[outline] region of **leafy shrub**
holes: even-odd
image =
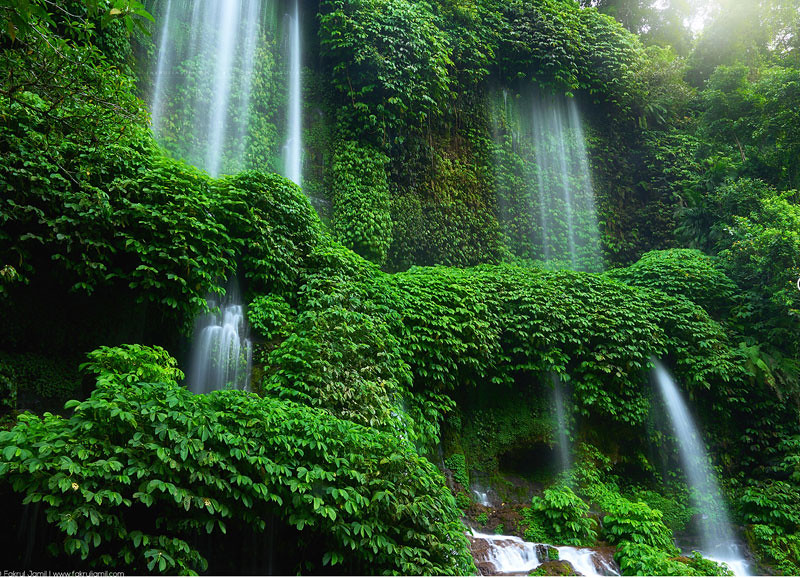
[[[542,526],[548,542],[570,545],[588,545],[594,542],[596,535],[594,520],[586,516],[590,507],[567,486],[558,486],[545,489],[543,497],[533,496],[531,510],[539,515],[542,521]]]
[[[392,222],[389,205],[389,192],[386,173],[387,157],[371,148],[359,145],[351,140],[339,143],[334,155],[331,169],[332,175],[332,191],[334,206],[332,225],[334,235],[347,247],[369,260],[381,265],[385,262],[392,237]]]
[[[436,468],[420,457],[408,442],[304,406],[237,391],[223,391],[208,395],[193,395],[170,379],[176,376],[173,360],[168,360],[161,373],[168,383],[140,383],[134,376],[164,354],[160,351],[131,347],[94,352],[91,370],[99,371],[98,386],[86,402],[68,402],[72,417],[22,415],[15,429],[0,433],[0,481],[24,496],[25,503],[42,503],[47,519],[63,539],[57,542],[66,554],[79,557],[92,566],[118,567],[141,572],[198,572],[208,567],[200,536],[224,534],[228,525],[262,533],[270,516],[278,516],[320,547],[311,567],[345,562],[358,572],[394,571],[406,574],[453,574],[474,571],[456,506]],[[143,374],[153,378],[158,372],[145,369]]]
[[[673,249],[665,251],[652,251],[647,253],[636,263],[628,267],[610,271],[608,275],[629,285],[659,290],[670,295],[681,296],[696,303],[712,314],[725,312],[730,309],[737,292],[736,285],[718,268],[713,259],[694,249]]]
[[[308,199],[293,182],[276,174],[267,174],[255,171],[248,171],[212,182],[211,192],[217,205],[218,218],[230,235],[230,245],[240,257],[245,278],[252,280],[251,291],[258,294],[272,293],[293,295],[299,287],[307,257],[323,238],[322,224]]]
[[[262,386],[266,394],[293,399],[311,406],[323,408],[337,416],[367,426],[408,433],[409,422],[403,416],[400,406],[411,379],[406,366],[401,359],[397,343],[381,320],[367,314],[349,310],[338,303],[320,310],[306,310],[298,316],[294,333],[270,353],[267,363],[274,369]]]
[[[288,303],[281,296],[267,295],[254,298],[247,309],[247,314],[250,325],[256,332],[269,341],[283,339],[292,333],[296,314]]]
[[[747,487],[744,491],[739,501],[741,512],[746,522],[752,525],[749,530],[749,534],[756,547],[755,551],[762,561],[773,566],[780,572],[788,575],[797,574],[800,570],[800,515],[795,504],[800,503],[800,488],[787,482],[778,480],[771,480]]]
[[[693,514],[692,509],[687,506],[682,499],[672,496],[667,496],[652,490],[641,490],[634,494],[634,500],[644,502],[652,509],[662,512],[662,522],[673,532],[680,532],[684,531]]]
[[[449,92],[450,81],[449,68],[451,64],[449,44],[428,4],[402,0],[326,0],[320,7],[320,41],[323,55],[332,66],[332,81],[345,108],[339,114],[349,114],[350,129],[358,134],[372,133],[378,136],[405,126],[416,127],[429,117],[439,116],[438,105]]]
[[[128,344],[115,347],[103,346],[91,352],[87,355],[90,361],[81,365],[81,370],[123,383],[176,383],[184,378],[183,372],[178,368],[176,359],[172,358],[166,350],[158,346],[149,347],[136,344]]]
[[[722,565],[702,558],[696,554],[691,558],[681,561],[665,551],[644,543],[625,541],[618,545],[615,559],[619,564],[623,575],[628,576],[732,576],[732,572]]]
[[[662,513],[658,510],[654,510],[643,502],[634,502],[620,496],[605,498],[600,505],[606,513],[603,519],[603,534],[608,541],[613,544],[618,544],[622,542],[630,542],[646,545],[674,555],[678,553],[674,546],[672,533],[662,520]]]

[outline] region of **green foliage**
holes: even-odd
[[[466,464],[466,460],[465,455],[458,453],[449,456],[445,461],[445,466],[453,472],[454,480],[464,488],[469,490],[469,477]]]
[[[498,221],[496,217],[494,192],[491,187],[491,172],[478,152],[464,152],[459,154],[445,150],[453,144],[445,142],[425,154],[433,157],[419,168],[420,173],[412,195],[403,195],[392,202],[392,219],[396,226],[390,251],[391,262],[397,270],[412,264],[438,264],[454,266],[470,266],[488,262],[500,262],[506,253]],[[396,160],[393,166],[395,179],[408,180],[408,161],[402,158]]]
[[[537,443],[550,443],[554,436],[550,403],[547,397],[542,398],[542,394],[548,391],[548,387],[537,384],[536,387],[508,389],[499,396],[494,388],[481,388],[475,392],[475,401],[470,403],[462,397],[459,401],[464,418],[459,432],[464,450],[474,468],[484,471],[493,471],[498,468],[498,457],[509,451]]]
[[[176,360],[170,356],[168,352],[159,346],[148,347],[137,344],[128,344],[115,347],[103,346],[91,352],[87,355],[90,361],[81,365],[81,369],[88,373],[96,374],[99,379],[106,378],[116,380],[122,383],[177,383],[184,378],[183,372],[178,368]]]
[[[77,370],[77,363],[73,367],[67,360],[34,353],[12,353],[0,352],[0,381],[2,390],[9,396],[1,395],[2,403],[8,409],[16,409],[17,400],[24,400],[27,404],[34,398],[46,398],[58,400],[61,404],[75,394],[80,384],[80,375]]]
[[[690,249],[673,249],[665,251],[652,251],[645,254],[638,262],[623,269],[611,270],[608,275],[629,285],[659,290],[667,294],[686,298],[696,303],[712,314],[728,311],[733,303],[737,292],[737,287],[719,268],[713,259],[696,250]]]
[[[594,542],[596,535],[594,520],[586,516],[590,507],[567,486],[555,486],[545,490],[543,497],[534,496],[532,500],[531,512],[541,518],[543,530],[547,539],[538,541],[546,541],[554,543],[579,546],[588,545]],[[530,532],[529,528],[526,538]]]
[[[428,118],[439,115],[438,104],[449,94],[450,86],[449,70],[452,64],[448,39],[437,26],[435,18],[428,3],[405,0],[326,0],[320,7],[320,41],[324,57],[329,61],[332,73],[332,84],[339,91],[343,102],[354,103],[339,113],[346,116],[350,129],[358,134],[373,134],[383,140],[387,130],[419,126]]]
[[[334,415],[364,425],[392,431],[403,430],[408,427],[399,407],[411,379],[406,366],[402,361],[395,338],[389,333],[384,323],[372,316],[333,304],[325,309],[304,311],[298,316],[294,332],[269,355],[268,364],[274,369],[262,385],[264,393],[297,400],[312,406],[325,408]]]
[[[284,339],[293,333],[296,313],[282,297],[274,295],[257,296],[250,304],[247,310],[248,321],[253,329],[264,338],[269,341]]]
[[[470,507],[472,503],[472,501],[469,496],[466,492],[458,492],[455,497],[458,508],[464,511]],[[480,519],[480,515],[478,518]]]
[[[120,20],[130,34],[136,26],[141,31],[147,33],[143,20],[154,21],[153,17],[145,10],[143,5],[138,0],[83,0],[79,2],[72,2],[65,6],[49,3],[44,0],[1,0],[0,5],[0,29],[10,37],[12,41],[25,41],[49,26],[55,27],[59,23],[67,21],[71,32],[82,37],[91,37],[98,26],[104,28]]]
[[[486,526],[488,522],[488,513],[484,512],[483,512],[476,517],[476,522],[482,526]]]
[[[652,509],[645,502],[634,502],[619,496],[601,501],[601,505],[606,514],[603,519],[603,534],[610,543],[632,542],[647,545],[665,552],[678,554],[673,544],[671,530],[664,524],[661,511]]]
[[[389,192],[386,173],[387,157],[379,152],[351,141],[338,143],[332,165],[332,193],[334,204],[332,227],[334,235],[347,247],[369,260],[381,265],[385,262],[388,249],[392,240],[392,220],[389,209]]]
[[[642,543],[626,541],[618,545],[615,559],[620,565],[622,575],[629,576],[732,576],[733,574],[726,566],[704,559],[697,552],[690,558],[676,558],[653,546]]]
[[[693,514],[693,510],[685,504],[685,499],[682,500],[677,497],[664,495],[652,490],[641,490],[634,493],[635,501],[643,502],[647,504],[652,510],[661,512],[663,524],[667,526],[673,533],[684,531]]]
[[[691,225],[699,222],[714,223],[700,242],[717,254],[718,261],[725,272],[742,290],[744,302],[736,313],[744,333],[770,345],[785,355],[796,358],[800,347],[794,320],[800,310],[800,296],[796,284],[800,274],[800,238],[797,233],[800,228],[800,206],[796,191],[781,193],[762,181],[743,178],[724,183],[707,196],[698,207],[684,216],[684,232],[697,229]]]
[[[135,379],[137,371],[150,378],[158,375],[149,364],[164,358],[163,351],[129,347],[95,352],[90,369],[99,372],[97,388],[88,400],[68,402],[72,417],[21,415],[18,427],[0,434],[0,479],[25,497],[25,503],[42,503],[49,523],[58,530],[63,550],[93,566],[120,567],[140,572],[197,572],[207,568],[207,560],[196,545],[200,536],[225,533],[227,527],[243,527],[262,533],[270,516],[277,516],[322,547],[312,567],[348,561],[355,572],[396,571],[408,574],[453,574],[474,571],[454,501],[435,467],[420,457],[406,441],[303,406],[233,390],[195,396],[169,379],[178,376],[170,359],[159,373],[167,382],[146,384]],[[151,514],[144,517],[133,514],[141,509]]]
[[[800,502],[800,489],[794,484],[777,480],[769,480],[746,488],[739,501],[740,507],[745,520],[749,525],[748,535],[756,547],[756,553],[760,555],[760,561],[775,568],[779,573],[787,575],[797,574],[800,569],[800,516],[795,505]]]
[[[549,84],[568,91],[585,89],[591,94],[597,94],[617,107],[628,110],[641,98],[641,87],[637,86],[636,72],[642,64],[643,52],[640,42],[613,19],[592,9],[580,9],[577,5],[559,0],[549,0],[533,4],[517,1],[507,3],[506,16],[510,29],[500,45],[503,71],[510,79],[517,77],[535,78],[542,84]]]
[[[343,283],[340,276],[315,276],[303,296],[316,308],[323,303],[318,291],[369,315],[379,312],[398,343],[400,357],[409,365],[414,379],[413,392],[445,393],[490,382],[493,387],[511,386],[515,379],[526,375],[530,381],[553,372],[574,387],[576,411],[628,424],[641,424],[649,410],[649,395],[643,378],[651,356],[675,355],[679,375],[691,387],[707,388],[742,378],[737,359],[721,327],[693,303],[655,291],[631,288],[597,275],[564,271],[548,272],[507,266],[470,269],[415,268],[403,274],[370,276],[359,282]]]
[[[273,292],[291,295],[297,290],[308,254],[319,244],[323,234],[321,223],[309,201],[292,182],[278,175],[248,171],[212,182],[212,196],[218,207],[219,219],[230,234],[229,251],[235,250],[239,257],[246,278],[253,283],[251,290],[256,293],[266,293]]]

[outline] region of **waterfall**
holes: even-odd
[[[576,102],[563,96],[545,95],[534,91],[509,99],[509,90],[504,88],[496,96],[493,133],[499,154],[495,161],[497,181],[499,220],[510,240],[511,249],[517,256],[544,261],[547,266],[598,272],[604,269],[591,173],[582,121]],[[551,374],[557,431],[557,441],[561,469],[566,472],[571,466],[570,447],[567,428],[567,402],[565,388],[556,375]]]
[[[668,413],[674,434],[678,440],[679,458],[690,487],[691,499],[694,506],[702,513],[701,528],[701,553],[709,559],[726,563],[736,575],[748,575],[747,564],[739,549],[735,540],[727,509],[716,477],[712,469],[709,457],[705,450],[702,437],[678,388],[677,384],[664,366],[655,360],[654,376]]]
[[[236,47],[241,1],[234,0],[217,6],[216,20],[219,24],[214,73],[213,94],[211,107],[209,111],[209,131],[207,153],[205,165],[209,173],[213,176],[219,175],[223,151],[223,145],[228,117],[228,103],[230,99],[231,91],[232,64]]]
[[[572,269],[598,272],[604,269],[592,181],[582,121],[576,102],[563,96],[545,95],[536,92],[510,99],[506,88],[498,96],[495,123],[496,144],[501,149],[505,147],[503,134],[512,134],[512,147],[497,159],[500,220],[510,238],[512,250],[519,256],[542,260],[556,267],[565,266]]]
[[[302,183],[302,114],[301,41],[299,0],[294,0],[293,14],[288,17],[290,21],[288,42],[289,46],[289,81],[287,137],[285,148],[284,175],[300,187]]]
[[[554,389],[553,393],[556,411],[556,419],[558,443],[558,448],[561,470],[564,472],[568,471],[571,467],[570,447],[568,437],[568,433],[566,413],[564,405],[564,389],[561,381],[557,374],[551,372],[551,377]]]
[[[159,41],[159,47],[156,72],[153,90],[151,110],[151,115],[152,129],[154,134],[158,135],[163,116],[164,83],[168,57],[169,39],[170,28],[169,28],[172,0],[168,0],[167,3]]]
[[[589,576],[619,576],[619,570],[607,551],[605,556],[596,550],[588,548],[563,547],[555,547],[544,544],[526,542],[515,536],[478,533],[475,529],[468,534],[471,549],[477,565],[483,575],[499,575],[526,574],[550,560],[548,553],[552,550],[558,551],[558,560],[567,563],[578,575]]]
[[[209,300],[212,311],[196,319],[190,366],[187,376],[190,389],[197,394],[223,389],[246,389],[249,383],[252,360],[252,345],[247,336],[247,327],[244,315],[244,309],[234,283],[231,283],[224,299],[219,303]]]
[[[567,263],[574,270],[602,270],[602,257],[599,244],[599,236],[594,197],[582,124],[575,100],[551,97],[536,99],[533,104],[532,117],[532,128],[536,169],[536,184],[539,208],[542,253],[546,261],[551,259]]]
[[[163,11],[156,16],[163,20],[157,48],[157,59],[150,100],[153,131],[161,144],[173,155],[206,170],[212,176],[239,171],[243,168],[249,133],[253,83],[257,50],[263,30],[263,0],[206,0],[195,2],[184,0],[167,0]]]

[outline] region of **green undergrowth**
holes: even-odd
[[[246,524],[256,533],[265,531],[265,520],[275,516],[305,533],[317,547],[308,551],[310,569],[347,562],[349,571],[359,573],[394,570],[407,574],[458,574],[472,569],[455,504],[440,473],[405,440],[292,402],[235,391],[196,396],[176,383],[181,374],[163,350],[135,347],[96,351],[86,369],[97,374],[98,386],[88,400],[68,402],[69,417],[22,415],[18,427],[0,434],[3,449],[0,476],[17,491],[25,494],[25,503],[43,503],[49,523],[58,528],[64,552],[78,556],[94,567],[113,567],[139,572],[188,573],[206,570],[208,561],[197,544],[198,536],[225,533],[227,524]]]

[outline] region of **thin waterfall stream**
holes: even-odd
[[[654,376],[668,413],[674,434],[678,440],[679,457],[691,491],[691,501],[702,515],[700,526],[701,530],[701,554],[712,560],[726,563],[736,576],[749,575],[749,565],[739,549],[717,478],[713,471],[709,457],[705,450],[702,436],[692,417],[675,381],[662,363],[655,361]]]
[[[287,140],[285,146],[285,156],[284,175],[298,185],[302,186],[302,79],[301,34],[299,0],[294,0],[293,12],[288,17],[290,22],[288,38],[289,50],[289,83]]]

